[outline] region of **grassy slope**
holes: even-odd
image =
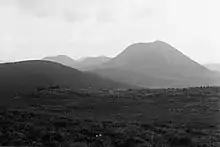
[[[0,87],[1,101],[5,97],[13,96],[17,93],[27,92],[34,91],[38,87],[44,86],[59,85],[63,87],[69,87],[67,88],[77,89],[86,88],[90,87],[94,89],[104,88],[108,88],[127,87],[123,84],[120,84],[107,79],[105,79],[93,74],[84,73],[69,67],[64,66],[60,64],[47,61],[25,61],[21,62],[13,63],[0,64]]]
[[[212,87],[203,89],[199,88],[194,88],[186,90],[171,90],[169,93],[164,90],[135,90],[123,92],[118,100],[117,96],[109,97],[103,93],[90,93],[92,94],[78,92],[68,91],[63,92],[59,90],[47,90],[22,96],[14,101],[17,107],[12,107],[14,110],[0,116],[1,123],[8,119],[10,127],[16,132],[25,133],[20,131],[24,129],[24,125],[28,125],[37,129],[39,134],[36,134],[35,137],[44,138],[45,133],[51,136],[53,131],[56,135],[61,135],[60,138],[70,138],[74,142],[82,142],[92,146],[99,146],[96,144],[98,142],[105,146],[110,146],[117,147],[126,146],[138,147],[138,145],[154,144],[174,144],[173,146],[177,147],[174,142],[166,140],[169,138],[185,138],[190,137],[195,144],[208,144],[208,142],[216,143],[213,145],[218,147],[220,141],[216,135],[220,117],[218,109],[219,109],[219,95],[220,89]],[[182,108],[183,112],[173,112],[169,110],[175,108]],[[201,97],[204,96],[204,101],[201,105]],[[102,137],[95,136],[102,133]],[[193,109],[197,110],[197,113],[193,112]],[[155,134],[152,141],[152,133]],[[30,112],[33,116],[28,117]],[[51,142],[55,143],[54,138]],[[212,97],[212,101],[208,100]],[[26,107],[23,106],[26,102]],[[16,124],[19,124],[20,129]],[[38,142],[43,142],[43,140]]]

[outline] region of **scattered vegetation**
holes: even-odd
[[[0,145],[3,146],[58,147],[203,147],[212,146],[216,147],[220,146],[220,135],[219,131],[220,117],[219,107],[220,87],[200,87],[184,89],[151,89],[133,90],[135,89],[125,90],[120,89],[112,90],[102,90],[94,92],[76,91],[72,91],[69,89],[63,89],[58,86],[50,88],[42,88],[37,90],[33,93],[20,95],[14,100],[14,104],[2,106],[0,110]]]

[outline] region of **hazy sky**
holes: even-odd
[[[219,17],[220,11],[219,6],[220,0],[0,0],[0,60],[17,60],[36,59],[50,55],[65,54],[74,58],[78,58],[84,56],[96,56],[100,55],[115,56],[129,45],[136,42],[147,42],[157,40],[162,40],[167,42],[172,45],[198,62],[202,63],[211,62],[220,62],[220,21]]]

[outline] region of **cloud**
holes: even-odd
[[[131,17],[139,18],[139,16],[145,16],[151,13],[153,11],[149,10],[153,7],[150,1],[151,0],[135,0],[137,1],[129,0],[110,0],[112,1],[106,0],[51,0],[16,0],[18,1],[14,1],[14,5],[18,6],[18,8],[22,14],[28,14],[41,18],[49,17],[50,18],[61,19],[65,20],[69,22],[82,21],[85,19],[92,18],[90,17],[96,18],[98,22],[102,23],[103,22],[107,22],[112,21],[116,18],[121,19],[126,19]],[[147,2],[150,2],[150,4],[146,5]]]
[[[39,0],[18,0],[16,4],[21,12],[21,13],[26,14],[24,13],[29,14],[37,17],[42,18],[46,17],[56,19],[61,19],[65,20],[69,22],[81,21],[93,15],[98,11],[99,11],[100,2],[102,1],[98,0],[95,0],[92,2],[88,0]]]

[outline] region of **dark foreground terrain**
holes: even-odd
[[[220,124],[220,87],[202,87],[183,89],[161,89],[125,90],[121,89],[115,90],[108,90],[104,89],[96,92],[87,90],[74,91],[57,87],[51,87],[49,88],[38,88],[35,92],[31,93],[17,95],[7,105],[1,106],[0,113],[0,145],[5,146],[31,146],[35,147],[39,146],[50,147],[210,147],[220,147],[220,134],[219,130]]]

